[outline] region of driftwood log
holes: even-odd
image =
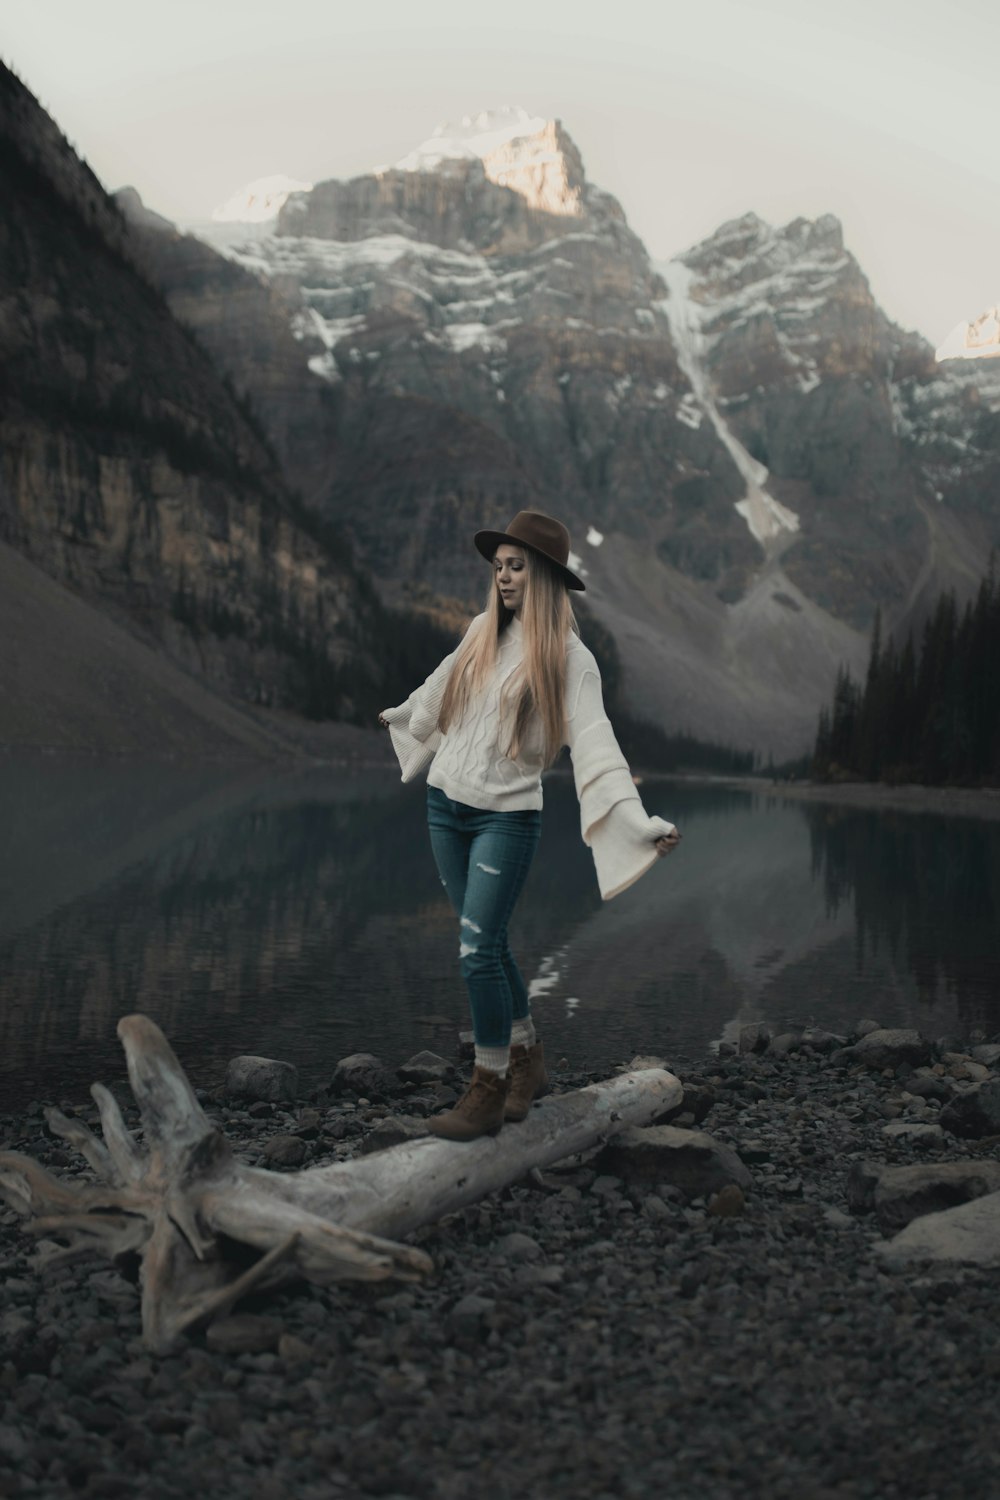
[[[672,1074],[658,1069],[642,1070],[541,1102],[524,1121],[493,1138],[458,1144],[426,1136],[350,1161],[285,1175],[248,1167],[236,1160],[223,1134],[208,1120],[167,1040],[149,1017],[131,1014],[117,1026],[143,1128],[142,1147],[129,1130],[111,1093],[98,1083],[91,1090],[100,1114],[104,1141],[56,1108],[45,1112],[50,1129],[85,1157],[99,1181],[82,1186],[63,1182],[26,1155],[0,1152],[0,1198],[28,1217],[30,1233],[57,1236],[69,1244],[46,1261],[47,1266],[98,1253],[122,1265],[139,1256],[144,1341],[151,1350],[165,1353],[186,1332],[223,1315],[249,1291],[279,1283],[294,1273],[318,1284],[341,1280],[415,1279],[434,1268],[428,1254],[397,1239],[545,1166],[600,1143],[624,1126],[648,1124],[681,1101],[682,1085]]]

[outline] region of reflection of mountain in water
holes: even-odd
[[[814,869],[821,874],[830,910],[837,911],[853,897],[859,966],[886,965],[903,972],[914,984],[919,1003],[928,1007],[951,1001],[965,1027],[996,1028],[1000,993],[1000,826],[989,821],[803,805],[813,844]]]
[[[402,809],[389,777],[287,777],[246,785],[239,794],[219,780],[181,816],[174,803],[195,791],[184,774],[160,767],[161,794],[153,815],[139,831],[120,812],[129,802],[116,778],[90,778],[85,811],[75,802],[63,868],[52,875],[64,898],[39,919],[14,931],[0,946],[0,1035],[5,1069],[44,1075],[67,1047],[80,1045],[115,1055],[114,1027],[120,1014],[139,1009],[152,1014],[181,1045],[214,1054],[223,1033],[231,1050],[246,1043],[261,1051],[265,1035],[280,1047],[280,1032],[291,1023],[311,1034],[337,1002],[327,949],[345,945],[364,924],[367,893],[376,881],[383,909],[400,911],[414,903],[412,797]],[[39,871],[35,870],[24,915],[40,907]],[[23,847],[22,866],[30,876],[37,858]],[[76,767],[67,776],[81,790]]]
[[[811,880],[809,835],[798,806],[732,790],[649,783],[642,788],[647,807],[675,820],[685,837],[679,850],[618,900],[603,907],[573,939],[564,986],[579,1005],[573,1017],[573,1029],[600,1034],[615,1036],[620,1052],[670,1050],[679,1044],[703,1047],[738,1021],[765,1014],[775,982],[786,971],[851,930],[850,912],[830,913],[821,887]]]
[[[401,788],[391,776],[324,772],[264,779],[258,774],[235,786],[222,775],[157,767],[152,782],[72,766],[19,780],[6,882],[8,918],[0,929],[0,1073],[8,1076],[3,1092],[25,1097],[67,1088],[58,1078],[91,1069],[121,1071],[114,1028],[120,1015],[138,1009],[153,1015],[202,1077],[217,1077],[219,1064],[237,1050],[275,1053],[316,1072],[353,1048],[411,1050],[432,1040],[416,1020],[428,1012],[453,1016],[455,1029],[465,1022],[465,1000],[457,970],[455,924],[435,874],[425,827],[422,787]],[[529,971],[549,941],[599,903],[570,785],[554,787],[540,854],[516,920],[517,938]]]
[[[337,1056],[370,1049],[393,1061],[427,1045],[449,1052],[468,1012],[457,964],[457,928],[432,866],[420,786],[401,787],[391,775],[318,771],[288,776],[257,770],[238,781],[219,769],[78,766],[4,778],[0,810],[10,834],[0,888],[0,1105],[80,1093],[93,1078],[121,1076],[114,1026],[121,1014],[140,1008],[163,1025],[197,1082],[216,1083],[229,1056],[241,1050],[280,1056],[300,1064],[307,1088],[323,1082]],[[555,775],[547,782],[542,844],[511,927],[515,951],[537,996],[536,1010],[554,1054],[597,1067],[639,1050],[694,1055],[744,1020],[763,1018],[775,1026],[813,1021],[841,1030],[867,1013],[887,1024],[919,1024],[937,1033],[955,1028],[957,1013],[982,1023],[998,973],[994,956],[1000,829],[963,822],[821,808],[723,788],[649,782],[641,788],[646,806],[675,820],[685,836],[679,851],[612,903],[601,904],[570,778]],[[448,1018],[442,1032],[425,1022],[430,1015]]]
[[[560,978],[538,1002],[574,1055],[626,1057],[638,1049],[676,1056],[734,1036],[742,1022],[763,1018],[776,1029],[811,1023],[844,1032],[865,1015],[888,1025],[917,1026],[933,1036],[978,1025],[996,1028],[1000,975],[995,933],[1000,929],[1000,830],[997,825],[801,804],[769,796],[666,783],[643,786],[647,806],[674,819],[686,836],[679,851],[619,900],[603,907],[577,931],[560,963]]]

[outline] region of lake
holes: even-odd
[[[457,930],[430,859],[421,787],[402,787],[391,774],[106,763],[39,758],[0,761],[0,816],[6,850],[0,873],[0,1111],[38,1099],[82,1101],[91,1081],[124,1078],[115,1022],[139,1009],[161,1024],[195,1084],[218,1084],[230,1055],[251,1051],[296,1062],[305,1089],[326,1082],[338,1057],[364,1049],[396,1064],[424,1046],[450,1055],[468,1016],[457,964]],[[759,1018],[775,1029],[808,1022],[843,1031],[867,1015],[886,1025],[914,1025],[932,1036],[1000,1031],[1000,823],[786,801],[765,792],[670,781],[643,784],[645,806],[675,821],[685,836],[679,850],[613,903],[600,902],[570,778],[556,773],[547,780],[542,842],[510,932],[550,1054],[575,1066],[607,1067],[643,1051],[682,1063]]]

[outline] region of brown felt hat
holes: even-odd
[[[475,534],[474,541],[478,550],[487,560],[492,561],[497,547],[504,542],[530,548],[546,557],[561,573],[568,589],[585,592],[585,584],[567,565],[570,549],[570,537],[567,529],[560,521],[536,511],[520,511],[514,518],[505,532],[480,531]]]

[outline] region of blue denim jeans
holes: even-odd
[[[504,1047],[510,1043],[512,1022],[530,1014],[527,989],[509,948],[507,927],[533,858],[540,835],[541,813],[536,810],[501,812],[478,809],[453,800],[438,788],[427,786],[428,820],[432,849],[442,883],[459,919],[460,968],[468,990],[475,1041],[485,1047]]]

